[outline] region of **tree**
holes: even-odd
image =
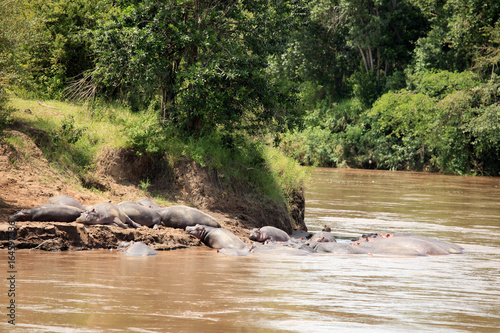
[[[435,69],[458,71],[462,71],[470,69],[474,62],[473,60],[478,46],[488,44],[488,29],[493,28],[500,19],[500,2],[492,0],[409,0],[413,4],[421,9],[424,14],[431,23],[432,27],[428,35],[420,39],[417,43],[415,65],[417,71]]]
[[[257,121],[285,115],[283,111],[287,96],[272,85],[272,78],[266,77],[267,56],[277,52],[284,44],[287,34],[300,16],[301,1],[272,1],[268,2],[227,0],[188,0],[159,2],[152,0],[138,1],[120,0],[94,32],[94,49],[98,59],[95,69],[90,73],[94,84],[110,96],[122,96],[142,107],[151,102],[151,96],[159,96],[161,112],[164,120],[192,133],[198,133],[204,130],[210,131],[220,127],[228,130],[245,125],[244,116],[252,114]]]
[[[346,36],[348,45],[359,52],[366,73],[372,71],[376,72],[377,80],[380,80],[381,69],[386,77],[395,69],[403,69],[411,57],[413,42],[425,34],[428,24],[419,9],[404,0],[316,0],[312,10],[315,17],[327,27],[334,30],[347,27],[348,32]]]
[[[93,63],[89,48],[89,44],[83,33],[85,29],[91,28],[94,23],[94,11],[99,0],[88,1],[84,0],[66,1],[62,0],[46,1],[42,0],[26,1],[28,0],[12,1],[2,1],[1,9],[2,23],[0,42],[1,46],[1,61],[8,69],[8,77],[10,82],[15,84],[24,91],[49,97],[60,97],[62,90],[69,79],[92,67]]]

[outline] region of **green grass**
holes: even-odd
[[[251,185],[256,191],[278,202],[289,201],[293,194],[301,191],[310,171],[263,142],[243,135],[235,135],[231,137],[231,144],[227,145],[227,137],[216,131],[209,136],[184,138],[178,136],[174,128],[161,126],[155,113],[133,112],[126,108],[113,105],[102,105],[89,107],[55,100],[41,101],[23,99],[10,95],[10,106],[15,110],[12,115],[16,124],[23,124],[19,127],[33,138],[51,164],[60,171],[73,173],[81,180],[91,178],[97,158],[103,148],[134,148],[138,154],[162,154],[172,168],[180,159],[190,159],[211,170],[220,186],[230,188],[242,180]],[[138,185],[146,194],[151,185],[152,179],[145,179]]]

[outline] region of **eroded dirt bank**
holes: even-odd
[[[302,193],[297,193],[292,204],[292,212],[288,211],[284,204],[277,204],[255,193],[249,184],[239,184],[221,185],[216,172],[203,168],[191,161],[181,161],[172,169],[167,167],[161,158],[153,156],[138,156],[132,151],[120,149],[116,150],[110,149],[102,152],[97,163],[96,171],[91,179],[79,180],[69,174],[64,176],[51,167],[34,141],[23,132],[11,131],[22,142],[23,150],[16,149],[7,143],[0,141],[0,248],[6,248],[9,241],[8,217],[22,209],[30,208],[43,204],[53,195],[66,194],[74,197],[86,205],[90,205],[109,200],[117,203],[126,200],[136,200],[146,197],[147,193],[141,190],[139,184],[146,179],[151,180],[149,191],[167,200],[171,205],[182,204],[197,208],[217,219],[223,228],[229,229],[243,240],[249,244],[248,234],[252,228],[271,224],[288,232],[294,229],[306,229],[304,222],[304,199]],[[97,248],[115,248],[120,241],[142,241],[157,249],[168,250],[200,245],[199,241],[188,235],[184,230],[162,227],[158,231],[144,227],[137,229],[124,229],[113,226],[86,226],[75,223],[41,222],[16,222],[16,247],[45,250],[79,250]],[[84,182],[100,191],[90,190],[82,186]]]

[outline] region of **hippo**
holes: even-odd
[[[265,244],[255,243],[251,246],[249,251],[252,253],[264,254],[279,255],[304,256],[308,256],[310,253],[297,248],[292,247],[283,245],[282,242],[278,243],[272,242],[266,242]]]
[[[84,210],[73,206],[63,205],[45,204],[33,208],[22,210],[13,215],[9,218],[9,222],[26,221],[40,221],[44,222],[48,221],[57,222],[74,222],[81,215]]]
[[[317,242],[313,249],[319,253],[324,253],[347,254],[365,254],[369,252],[367,250],[358,246],[354,246],[348,243],[325,242]]]
[[[317,251],[307,243],[300,240],[291,239],[289,242],[281,242],[280,244],[284,246],[286,246],[294,248],[311,253],[316,253]]]
[[[219,249],[227,248],[232,249],[238,249],[240,250],[245,248],[246,244],[234,234],[227,229],[212,227],[198,224],[194,226],[187,226],[185,229],[189,234],[194,236],[201,240],[204,244],[212,248]]]
[[[250,256],[251,254],[247,248],[241,249],[226,248],[222,248],[217,250],[217,253],[229,256]]]
[[[71,206],[76,207],[82,210],[86,210],[88,208],[85,206],[76,199],[67,195],[58,195],[52,197],[48,199],[47,204],[62,205]]]
[[[403,233],[399,234],[374,234],[374,236],[361,238],[356,242],[352,244],[358,246],[361,250],[371,254],[407,255],[445,255],[462,253],[462,248],[458,245],[422,236],[409,233]]]
[[[161,218],[157,211],[148,207],[141,205],[136,202],[129,201],[125,201],[118,204],[121,209],[130,219],[139,224],[143,226],[151,227],[154,229],[158,229],[158,227],[161,222]]]
[[[408,233],[396,233],[392,236],[397,237],[411,237],[420,239],[433,243],[433,244],[438,246],[446,251],[450,254],[462,254],[463,252],[463,247],[459,246],[459,245],[444,241],[416,234]]]
[[[216,228],[220,228],[221,227],[217,220],[210,216],[197,209],[185,206],[170,206],[172,207],[161,208],[156,210],[160,216],[162,224],[167,227],[178,228],[184,229],[188,226],[204,225]]]
[[[312,236],[312,234],[306,231],[302,230],[294,229],[291,235],[289,236],[293,239],[302,240],[310,239]]]
[[[320,231],[315,234],[310,238],[310,242],[336,242],[336,241],[332,233],[327,231]]]
[[[136,203],[137,203],[144,206],[148,207],[152,209],[157,209],[161,208],[160,205],[153,200],[148,198],[144,198],[144,199],[137,200]]]
[[[129,226],[135,228],[140,228],[141,226],[129,218],[122,210],[119,206],[110,202],[104,202],[94,205],[92,208],[85,211],[76,219],[76,222],[86,224],[94,225],[99,224],[112,225],[116,225],[126,229]]]
[[[254,241],[263,242],[267,240],[273,240],[279,242],[286,242],[290,240],[289,235],[284,231],[275,227],[271,226],[266,226],[259,228],[254,228],[251,232],[249,238]]]
[[[130,242],[121,242],[118,247],[118,250],[122,252],[124,255],[131,256],[143,256],[158,255],[158,253],[153,249],[142,242],[136,242],[132,241]]]

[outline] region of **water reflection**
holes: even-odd
[[[18,324],[14,329],[2,320],[0,330],[8,332],[282,332],[405,332],[414,331],[439,332],[494,332],[500,327],[500,235],[499,178],[468,178],[409,173],[319,169],[314,174],[306,193],[306,219],[311,230],[320,230],[324,224],[330,225],[337,236],[346,238],[370,231],[409,231],[458,243],[467,249],[463,255],[407,258],[403,257],[324,254],[298,258],[258,255],[247,257],[227,257],[205,247],[161,253],[157,256],[142,258],[125,257],[114,251],[91,251],[54,253],[19,251],[17,256],[18,274]],[[6,262],[6,252],[0,252],[0,262]]]

